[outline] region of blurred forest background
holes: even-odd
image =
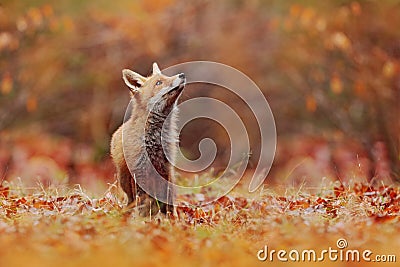
[[[392,182],[399,179],[400,169],[399,138],[400,90],[400,1],[272,1],[253,0],[213,1],[209,0],[187,1],[170,0],[150,1],[111,1],[45,0],[29,1],[1,0],[0,5],[0,179],[13,180],[20,178],[23,183],[35,184],[38,179],[45,183],[78,183],[95,187],[115,180],[114,171],[109,155],[110,134],[121,124],[129,98],[128,91],[121,78],[122,68],[131,68],[143,74],[149,73],[152,62],[158,62],[161,68],[188,61],[197,60],[215,61],[230,65],[247,74],[263,91],[274,113],[278,136],[277,153],[267,183],[296,184],[306,182],[306,186],[319,186],[323,179],[348,181],[352,180]],[[227,139],[211,127],[205,132],[205,124],[198,123],[182,132],[182,147],[195,156],[199,138],[204,138],[204,134]],[[234,106],[236,100],[212,90],[206,92]],[[197,92],[188,91],[184,98],[194,97]],[[256,152],[257,142],[253,141],[252,146]],[[249,133],[254,125],[248,123]]]

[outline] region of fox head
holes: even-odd
[[[145,77],[129,69],[124,69],[122,72],[124,81],[131,91],[131,97],[136,100],[137,104],[145,105],[148,111],[148,112],[160,115],[167,116],[175,105],[178,99],[181,94],[186,82],[185,75],[182,73],[169,77],[161,73],[157,63],[153,63],[153,68],[152,75],[148,77]]]

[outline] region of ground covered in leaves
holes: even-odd
[[[376,255],[396,255],[396,262],[400,261],[398,253],[400,246],[400,191],[398,187],[374,187],[358,184],[347,186],[335,184],[311,195],[300,190],[277,195],[276,191],[263,189],[247,198],[235,191],[207,206],[195,207],[197,196],[184,196],[185,206],[178,208],[176,217],[168,219],[162,216],[144,219],[126,211],[115,186],[111,186],[103,196],[95,198],[78,186],[74,188],[26,188],[3,183],[0,188],[0,266],[239,266],[268,265],[285,266],[295,264],[308,265],[321,265],[321,262],[294,261],[282,262],[275,258],[264,261],[257,260],[257,253],[267,245],[269,250],[299,250],[314,249],[318,252],[331,247],[338,250],[337,239],[344,239],[347,243],[346,249],[372,250],[370,258],[374,261]],[[352,266],[366,263],[341,260],[332,261],[327,256],[322,262],[328,266]],[[396,263],[385,262],[379,265],[396,266]],[[367,266],[374,266],[375,262],[369,262]]]

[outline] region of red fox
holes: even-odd
[[[174,158],[179,136],[176,129],[177,111],[177,101],[182,92],[186,81],[184,73],[169,77],[162,74],[157,64],[153,62],[153,71],[151,77],[144,77],[139,74],[127,69],[122,70],[123,80],[131,91],[132,109],[132,116],[114,132],[111,142],[111,155],[117,170],[117,177],[123,190],[128,196],[128,205],[136,201],[141,216],[147,216],[161,212],[167,214],[173,213],[174,192],[164,180],[161,184],[157,177],[161,177],[167,181],[172,181],[173,167],[167,158]],[[160,199],[168,199],[167,203],[161,203]],[[146,185],[147,189],[142,187],[139,185]]]

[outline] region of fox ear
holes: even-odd
[[[154,62],[153,65],[153,73],[152,71],[153,75],[156,74],[161,74],[161,72],[156,62]]]
[[[139,74],[128,69],[124,69],[122,72],[122,76],[125,83],[130,89],[133,93],[134,92],[138,91],[140,87],[144,84],[147,79]]]

